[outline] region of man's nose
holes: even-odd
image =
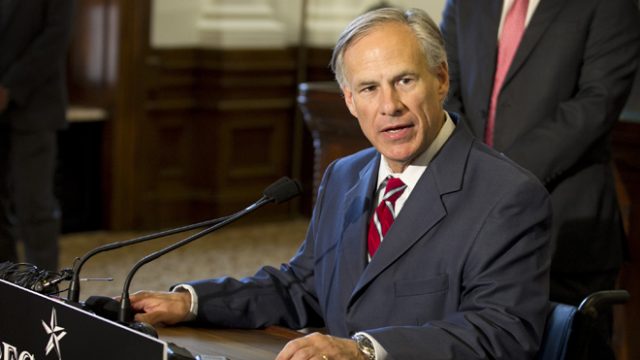
[[[396,116],[402,113],[403,105],[397,90],[391,87],[386,89],[382,90],[381,109],[382,115],[392,116]]]

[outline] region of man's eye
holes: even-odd
[[[375,90],[375,87],[373,86],[368,86],[363,88],[362,88],[360,92],[363,93],[367,93],[371,92]]]
[[[413,83],[414,79],[412,78],[403,78],[398,82],[402,85],[408,85],[412,83]]]

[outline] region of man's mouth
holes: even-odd
[[[412,133],[413,124],[409,123],[409,124],[396,125],[387,127],[382,130],[381,133],[384,138],[389,141],[404,141],[411,137]]]
[[[411,124],[408,124],[404,125],[400,125],[388,127],[383,129],[382,132],[389,133],[397,133],[402,131],[406,129],[412,128],[414,126]]]

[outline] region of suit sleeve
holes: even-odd
[[[70,40],[73,8],[73,0],[48,0],[46,4],[44,19],[43,30],[31,43],[23,53],[2,76],[0,83],[10,90],[11,99],[20,105],[24,105],[32,91],[38,88],[60,69],[63,64]],[[28,21],[28,19],[22,19],[19,21]]]
[[[541,340],[548,307],[548,276],[550,257],[550,204],[545,192],[540,185],[530,182],[503,194],[493,207],[476,236],[472,247],[466,254],[461,282],[462,290],[458,310],[436,321],[430,321],[418,326],[397,326],[366,330],[371,335],[387,350],[390,359],[531,359],[535,356]]]
[[[539,125],[515,141],[505,152],[510,158],[531,171],[546,184],[561,176],[582,160],[580,159],[596,142],[605,141],[624,105],[630,90],[638,62],[640,42],[640,18],[637,6],[631,0],[600,0],[590,20],[575,96],[558,104],[556,111],[552,117],[541,120]]]
[[[331,173],[333,164],[328,167],[318,191],[318,196],[305,241],[291,260],[277,269],[269,266],[261,268],[254,276],[241,279],[223,278],[202,280],[189,283],[198,295],[198,311],[196,321],[225,327],[246,328],[257,328],[273,325],[280,325],[295,329],[310,327],[323,327],[324,323],[315,290],[313,243],[316,228],[315,224],[321,212],[325,185]]]

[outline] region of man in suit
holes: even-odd
[[[276,324],[292,328],[325,327],[329,334],[315,333],[289,342],[276,359],[470,359],[474,358],[519,359],[533,358],[540,343],[547,311],[549,255],[550,205],[547,192],[531,174],[474,139],[462,123],[442,110],[449,83],[443,40],[436,24],[421,10],[382,9],[364,14],[352,22],[340,37],[331,64],[345,97],[345,103],[374,147],[333,162],[325,172],[306,239],[295,256],[280,268],[264,267],[256,275],[239,280],[228,278],[201,280],[178,286],[172,293],[141,292],[130,296],[137,320],[155,324],[193,321],[219,326],[256,328]]]
[[[70,37],[71,19],[73,0],[0,0],[0,260],[17,262],[16,239],[23,239],[26,261],[48,270],[58,270],[58,243],[60,213],[54,194],[54,178],[57,148],[56,131],[66,125],[66,95],[65,78],[66,54]]]
[[[611,164],[610,132],[619,115],[629,93],[637,66],[640,46],[640,18],[635,0],[447,0],[441,27],[445,38],[450,66],[451,90],[444,107],[449,111],[458,113],[476,137],[492,143],[493,147],[536,175],[550,192],[553,206],[553,242],[555,249],[551,271],[551,300],[577,305],[586,295],[599,290],[614,288],[617,274],[623,258],[624,238]],[[517,30],[508,19],[519,8],[523,9],[520,40],[513,45],[510,65],[503,61],[509,44]]]

